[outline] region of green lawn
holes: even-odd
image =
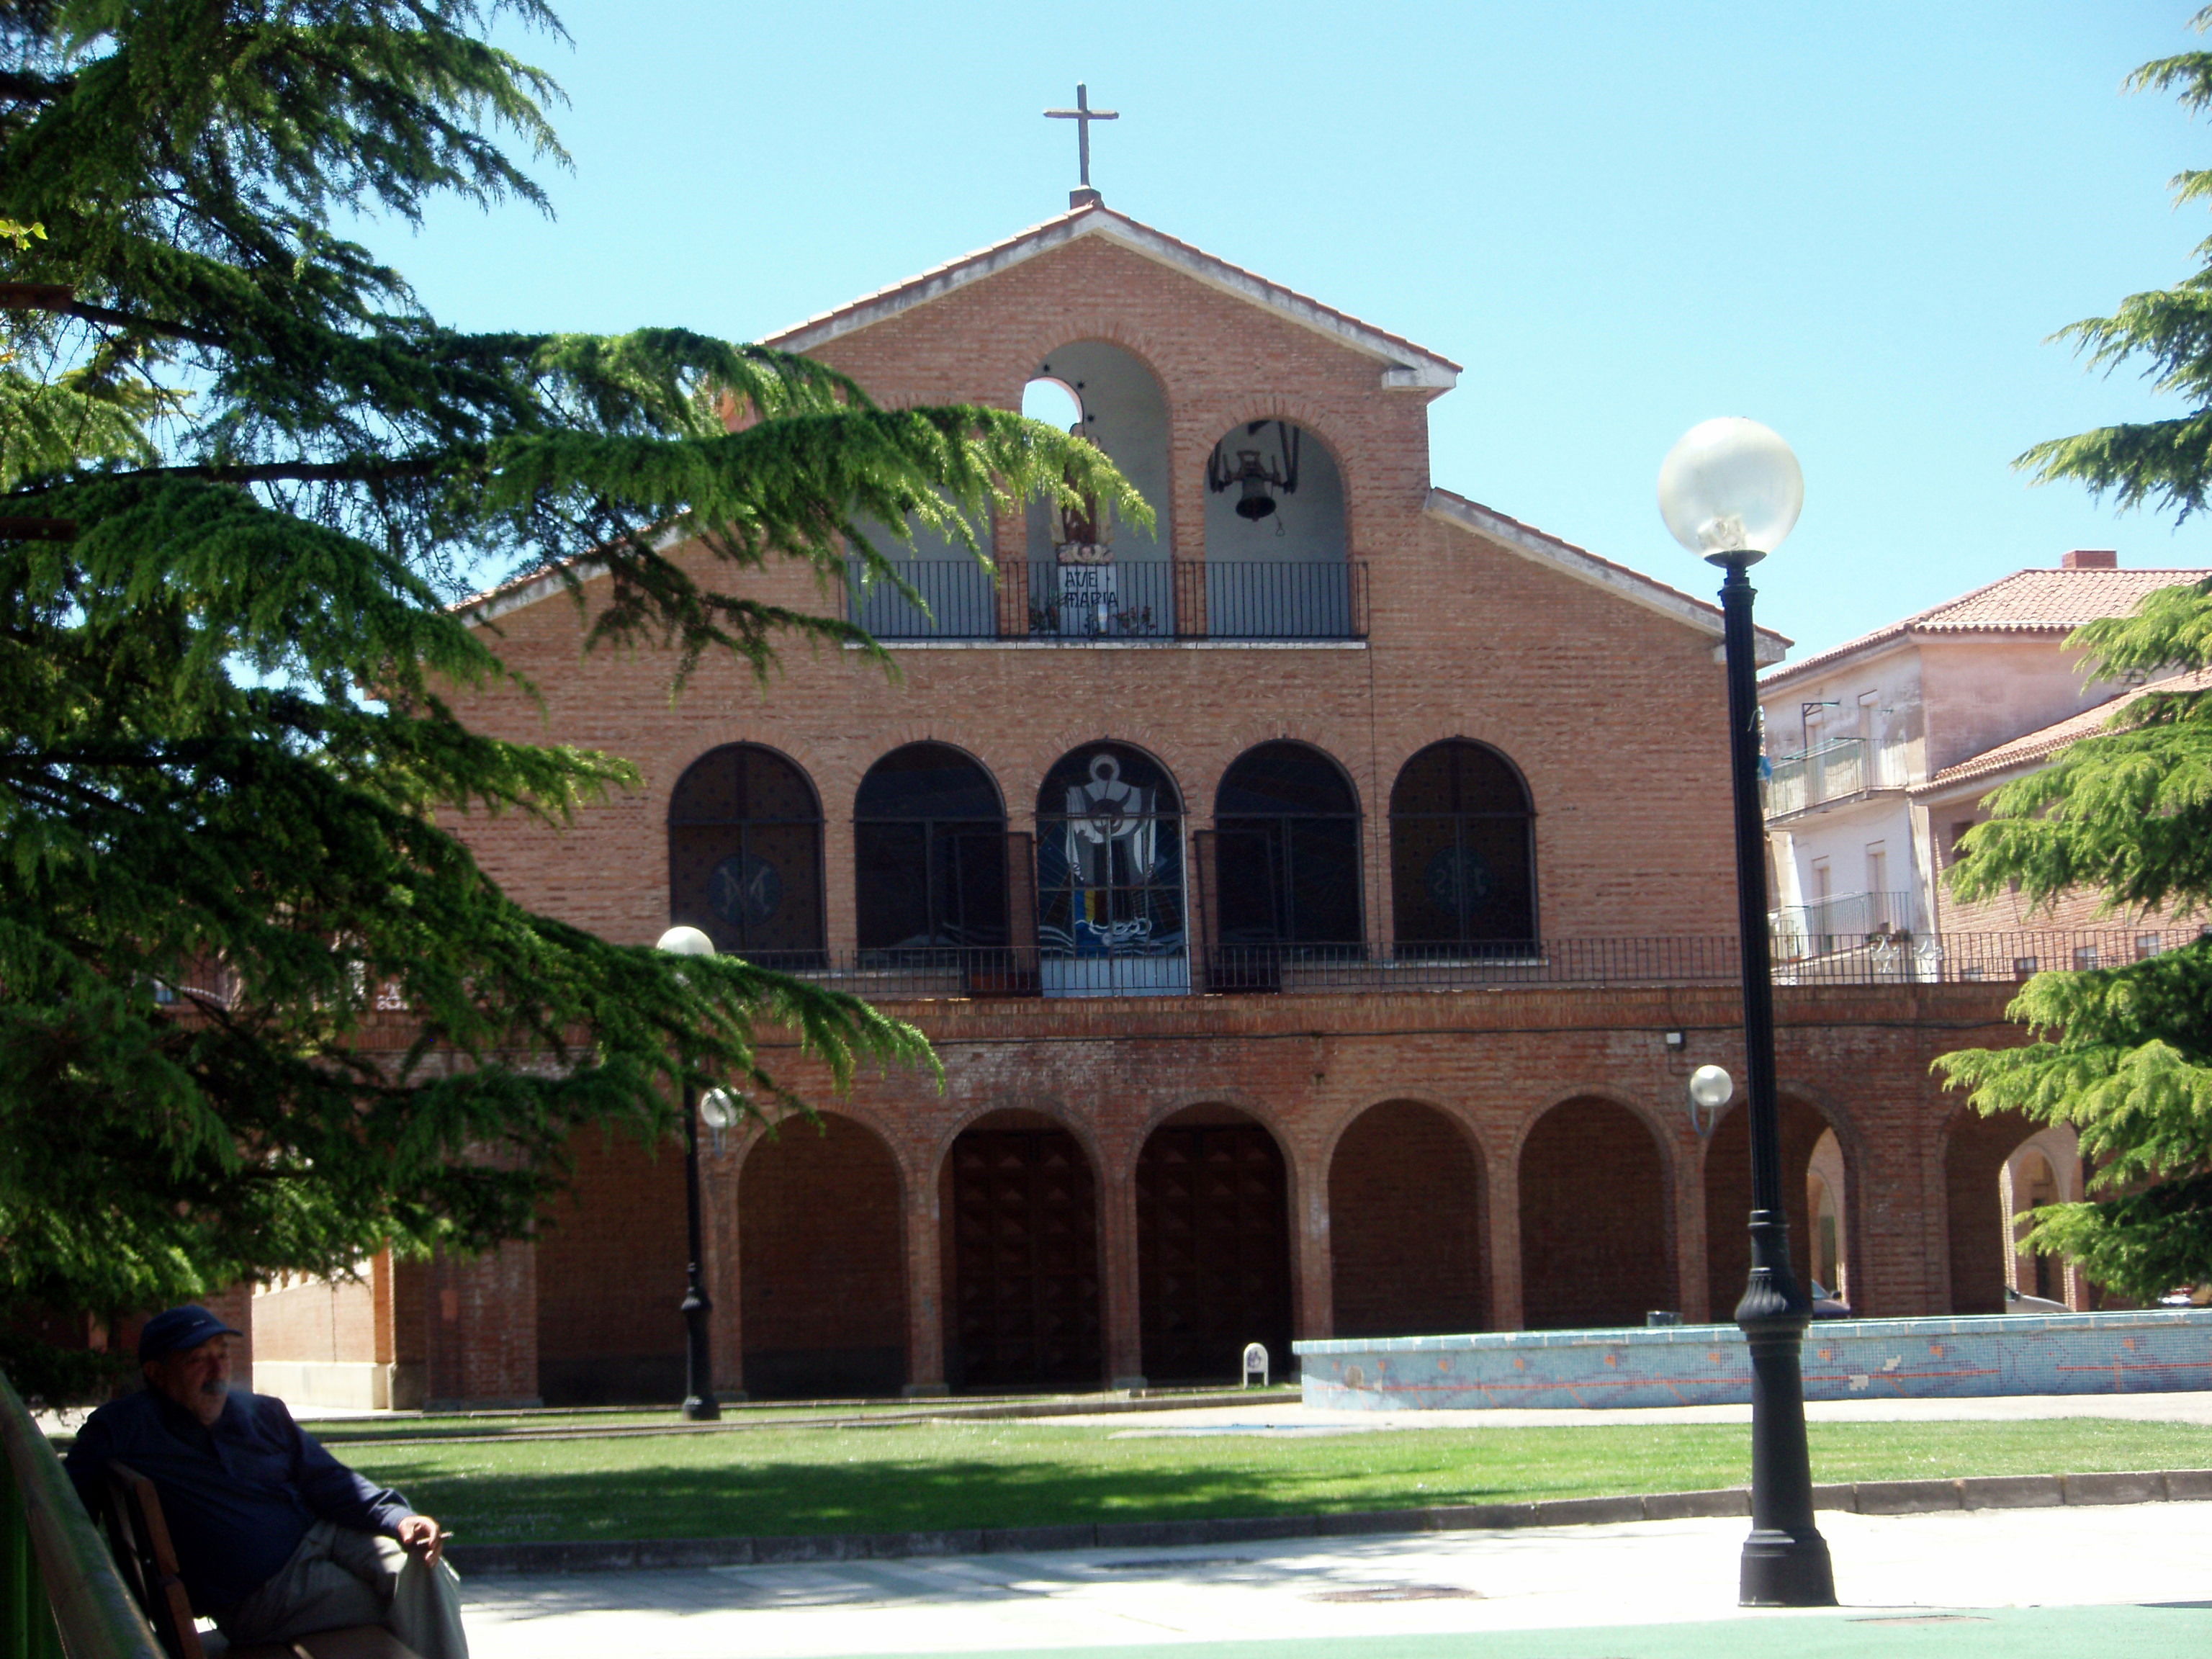
[[[906,1422],[867,1428],[773,1428],[742,1434],[350,1448],[347,1461],[403,1492],[466,1542],[862,1532],[1320,1512],[1699,1489],[1744,1484],[1748,1477],[1748,1427],[1739,1425],[1403,1431],[1295,1439],[1256,1436],[1117,1438],[1115,1419],[1091,1426],[1048,1426],[1019,1422]],[[1815,1479],[1820,1481],[2212,1467],[2212,1426],[2069,1419],[2007,1423],[1814,1424],[1810,1428]]]

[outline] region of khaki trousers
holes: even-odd
[[[290,1559],[277,1573],[217,1623],[228,1640],[236,1645],[283,1640],[322,1630],[362,1624],[384,1624],[405,1645],[425,1659],[467,1659],[468,1648],[460,1618],[458,1577],[448,1565],[428,1567],[392,1540],[319,1522],[312,1526]]]

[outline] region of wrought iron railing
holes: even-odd
[[[1774,762],[1764,787],[1765,814],[1771,819],[1878,789],[1903,788],[1908,782],[1905,745],[1854,737],[1838,739]]]
[[[162,1659],[161,1651],[47,1440],[3,1374],[0,1376],[0,1659]]]
[[[1612,987],[1734,983],[1741,974],[1737,940],[1731,935],[1553,939],[1475,944],[1362,943],[1291,945],[1216,945],[1176,955],[1072,955],[1031,946],[932,947],[806,953],[762,958],[759,963],[880,1000],[1062,996],[1418,992],[1531,985]],[[1822,954],[1774,961],[1773,982],[1785,986],[2012,981],[2042,969],[2115,966],[2191,941],[2195,934],[2051,930],[1991,933],[1882,933],[1843,941]]]
[[[881,640],[1024,638],[1078,641],[1210,639],[1250,641],[1359,639],[1367,635],[1366,566],[1358,561],[1185,562],[1156,560],[1064,565],[1047,559],[1009,563],[995,576],[975,560],[892,561],[892,567],[920,601],[855,560],[849,568],[848,618]]]

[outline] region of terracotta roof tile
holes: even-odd
[[[2067,633],[2093,619],[2129,614],[2143,597],[2160,589],[2212,576],[2212,568],[2025,569],[1774,672],[1764,683],[1770,686],[1785,684],[1812,670],[1910,635],[1978,632]]]

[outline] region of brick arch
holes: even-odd
[[[1672,1240],[1671,1169],[1666,1135],[1656,1131],[1646,1113],[1609,1095],[1583,1094],[1559,1101],[1524,1126],[1516,1151],[1524,1325],[1531,1329],[1640,1325],[1647,1310],[1679,1306]]]
[[[1008,349],[1017,354],[1015,361],[1028,364],[1013,386],[1010,408],[1018,409],[1021,394],[1030,381],[1038,377],[1037,366],[1065,347],[1093,342],[1115,347],[1138,361],[1154,379],[1168,410],[1171,446],[1175,407],[1170,379],[1161,365],[1174,356],[1173,350],[1144,329],[1131,327],[1123,320],[1097,314],[1071,319],[1063,315],[1048,326],[1042,325],[1018,337]],[[1031,344],[1048,338],[1050,343]]]
[[[1117,734],[1101,733],[1094,728],[1065,728],[1080,734],[1068,737],[1056,732],[1039,740],[1036,751],[1040,757],[1027,787],[1026,808],[1033,814],[1044,776],[1059,763],[1078,750],[1095,745],[1117,745],[1139,750],[1158,765],[1176,787],[1182,813],[1187,819],[1191,811],[1190,791],[1185,781],[1187,769],[1178,767],[1167,757],[1176,736],[1154,726],[1139,724],[1123,726]]]
[[[1328,1188],[1333,1272],[1334,1334],[1345,1337],[1432,1334],[1486,1329],[1485,1239],[1487,1224],[1483,1158],[1477,1138],[1453,1113],[1423,1101],[1396,1098],[1368,1106],[1341,1126],[1330,1151]]]
[[[1292,1158],[1277,1132],[1257,1113],[1217,1100],[1182,1106],[1148,1124],[1135,1164],[1139,1324],[1144,1374],[1155,1382],[1219,1381],[1237,1377],[1242,1348],[1251,1340],[1267,1345],[1278,1373],[1288,1370],[1296,1282],[1292,1257]]]
[[[907,1379],[906,1261],[902,1171],[890,1139],[854,1115],[823,1110],[816,1122],[787,1118],[775,1134],[756,1133],[736,1171],[743,1368],[748,1392],[765,1398],[895,1394]]]
[[[1750,1264],[1748,1222],[1752,1204],[1748,1103],[1741,1097],[1728,1108],[1702,1151],[1709,1305],[1715,1319],[1729,1319],[1747,1283]],[[1807,1176],[1814,1147],[1823,1133],[1836,1127],[1846,1168],[1846,1215],[1858,1219],[1850,1203],[1858,1164],[1855,1134],[1848,1138],[1830,1115],[1796,1091],[1784,1089],[1778,1093],[1778,1121],[1785,1218],[1788,1224],[1792,1273],[1802,1287],[1810,1272],[1812,1239]]]
[[[1102,1164],[1089,1126],[1036,1102],[1000,1099],[971,1111],[945,1140],[936,1177],[941,1231],[941,1295],[947,1380],[955,1389],[1098,1385],[1104,1371],[1103,1279],[1099,1217]]]
[[[1943,1163],[1948,1306],[1953,1315],[1998,1314],[2005,1311],[2006,1260],[2011,1250],[1999,1187],[1999,1172],[2015,1150],[2049,1126],[2010,1109],[1985,1116],[1969,1104],[1959,1107],[1944,1124],[1941,1139]]]
[[[1234,414],[1224,422],[1202,411],[1193,411],[1196,420],[1217,419],[1212,435],[1199,441],[1202,447],[1194,451],[1201,492],[1205,465],[1212,451],[1240,427],[1253,422],[1283,422],[1322,446],[1336,470],[1343,495],[1343,531],[1347,560],[1359,545],[1360,495],[1354,477],[1365,470],[1352,465],[1348,442],[1338,430],[1337,411],[1297,398],[1263,394],[1249,405],[1240,404],[1234,407],[1249,411]],[[1203,512],[1204,495],[1198,497]],[[1176,459],[1171,448],[1171,463]]]
[[[1000,799],[1001,816],[1008,816],[1008,798],[1004,784],[988,762],[976,748],[940,735],[910,737],[902,736],[878,748],[866,766],[861,767],[846,793],[845,809],[848,821],[857,811],[857,793],[875,769],[889,757],[906,748],[925,745],[951,750],[980,769]]]

